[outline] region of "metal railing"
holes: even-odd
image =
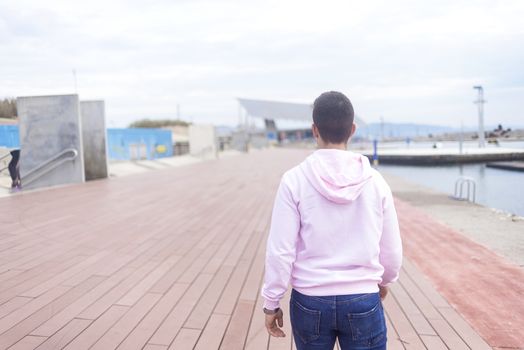
[[[476,198],[476,183],[474,179],[470,177],[462,176],[456,180],[455,184],[454,199],[460,200],[464,200],[469,201],[474,203]],[[466,185],[466,192],[464,197],[464,185]]]
[[[56,168],[60,165],[68,161],[72,161],[77,158],[79,152],[75,149],[71,148],[63,151],[45,161],[41,164],[32,169],[23,175],[21,178],[22,185],[25,186],[35,181],[52,170]]]
[[[0,158],[0,162],[6,158],[11,156],[11,153],[7,153],[7,154],[1,157]],[[0,168],[0,173],[5,170],[8,169],[9,166],[8,165],[2,168]]]

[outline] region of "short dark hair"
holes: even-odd
[[[354,119],[354,110],[350,100],[342,93],[334,91],[323,92],[314,102],[313,109],[313,120],[319,131],[322,140],[329,143],[336,144],[347,142],[350,136]]]

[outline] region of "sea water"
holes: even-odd
[[[497,169],[486,167],[486,164],[472,164],[441,166],[410,166],[390,165],[384,164],[379,166],[379,170],[395,175],[409,181],[452,196],[454,193],[456,180],[461,176],[465,176],[473,178],[476,183],[476,203],[489,207],[501,210],[505,212],[518,215],[524,217],[524,172]],[[465,184],[464,189],[464,194],[466,189]]]

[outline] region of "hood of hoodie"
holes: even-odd
[[[321,149],[316,151],[299,166],[312,186],[323,196],[330,201],[341,204],[348,203],[358,198],[364,187],[370,180],[372,176],[372,170],[368,158],[359,154],[347,151],[330,149]]]

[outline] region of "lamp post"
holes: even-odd
[[[484,111],[483,106],[486,101],[484,99],[483,87],[479,85],[480,86],[476,86],[472,87],[477,90],[478,90],[478,100],[474,101],[475,104],[478,104],[479,124],[479,129],[478,133],[479,139],[479,148],[484,148],[485,146],[484,122]]]

